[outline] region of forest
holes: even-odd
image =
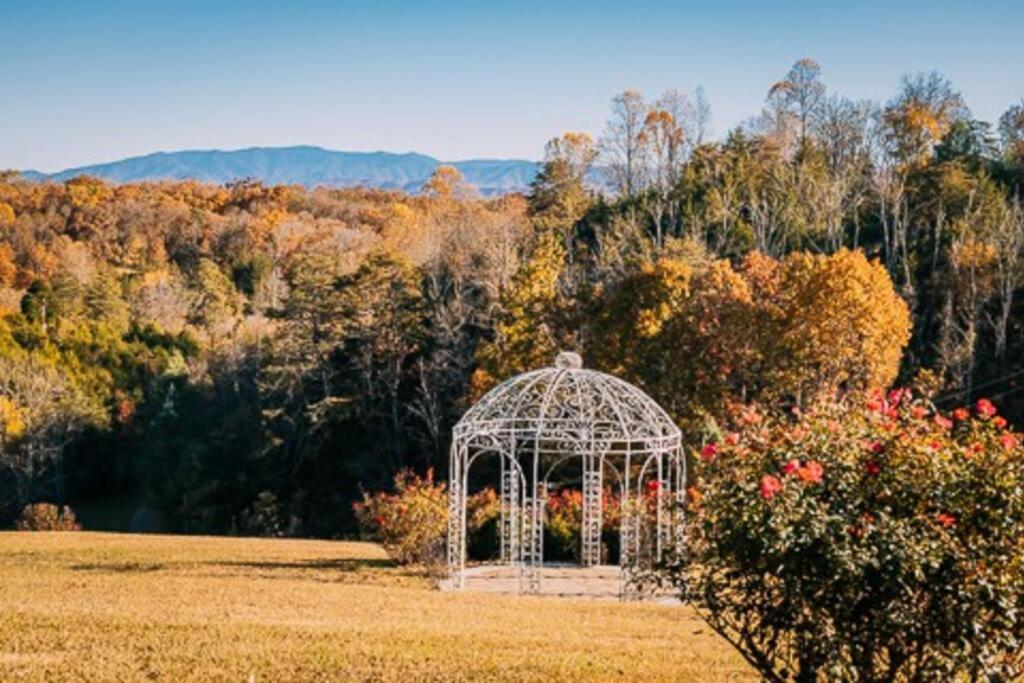
[[[766,89],[763,111],[717,138],[709,134],[713,114],[703,92],[670,91],[653,98],[629,89],[614,97],[601,135],[569,132],[548,142],[538,176],[527,194],[482,198],[450,167],[441,167],[419,193],[173,181],[114,185],[86,176],[60,183],[27,181],[14,172],[0,173],[0,525],[8,525],[28,502],[46,501],[74,506],[87,527],[334,538],[355,533],[352,502],[388,484],[400,469],[445,474],[450,428],[473,400],[507,375],[550,364],[559,349],[577,350],[587,364],[637,384],[664,406],[696,449],[752,407],[781,413],[895,383],[913,387],[944,410],[985,396],[1018,425],[1024,410],[1024,99],[994,122],[977,121],[954,84],[936,72],[907,75],[887,102],[853,101],[827,89],[818,63],[804,58]]]

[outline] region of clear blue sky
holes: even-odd
[[[718,134],[758,111],[769,84],[783,75],[795,59],[807,55],[819,61],[829,88],[855,98],[889,99],[902,72],[939,69],[959,86],[976,116],[990,121],[1024,95],[1024,1],[827,1],[801,3],[761,0],[535,2],[392,0],[348,2],[88,1],[0,0],[0,167],[51,170],[161,150],[305,144],[348,150],[419,151],[449,160],[474,157],[539,157],[545,140],[568,129],[600,133],[612,94],[630,86],[652,95],[672,86],[689,90],[703,83],[714,109],[713,127]]]

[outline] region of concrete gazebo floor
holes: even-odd
[[[588,567],[572,564],[547,563],[542,565],[539,596],[607,600],[620,600],[622,571],[618,565],[600,565]],[[500,564],[480,564],[466,568],[464,576],[464,590],[470,592],[500,594],[520,594],[520,567]],[[666,603],[678,603],[678,599],[668,590],[660,590],[642,597],[643,599]],[[441,590],[458,590],[449,579],[440,583]]]

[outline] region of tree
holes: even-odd
[[[425,335],[425,309],[417,271],[400,258],[386,253],[371,253],[355,272],[338,279],[339,315],[342,334],[341,347],[349,395],[356,398],[357,414],[393,472],[407,465],[406,439],[408,412],[407,406],[408,390],[414,360],[422,349]]]
[[[619,196],[632,197],[640,193],[647,185],[647,141],[644,130],[647,108],[640,92],[635,90],[625,90],[612,100],[612,114],[606,125],[604,133],[600,140],[600,145],[604,166],[608,169],[610,185]]]
[[[792,116],[798,124],[798,138],[801,148],[805,144],[813,122],[818,113],[825,95],[826,88],[820,79],[821,69],[817,62],[808,58],[803,58],[794,63],[784,79],[773,84],[768,93],[769,103],[784,115]]]
[[[541,234],[538,239],[530,256],[502,297],[501,306],[503,311],[496,323],[493,341],[483,346],[480,352],[480,370],[474,380],[477,392],[488,388],[501,379],[535,368],[548,366],[558,351],[573,346],[568,343],[563,307],[559,292],[559,280],[565,260],[565,251],[561,241],[551,234]]]
[[[1002,140],[1004,151],[1007,157],[1019,163],[1024,163],[1024,100],[1008,108],[1001,116],[999,122],[999,130]]]
[[[891,153],[901,162],[912,165],[920,165],[928,160],[934,148],[943,138],[955,122],[968,118],[969,112],[960,94],[946,78],[934,72],[903,76],[899,94],[886,106],[884,116]]]

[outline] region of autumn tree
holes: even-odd
[[[637,194],[645,188],[648,181],[647,174],[647,151],[646,136],[644,131],[647,109],[643,97],[639,91],[630,89],[622,92],[612,100],[612,113],[600,141],[603,164],[607,169],[611,186],[620,196],[631,197]]]
[[[826,89],[820,78],[821,68],[817,62],[809,58],[803,58],[795,62],[785,78],[772,85],[768,93],[769,104],[782,116],[791,117],[797,123],[798,141],[801,147],[805,144],[812,125],[820,110]]]

